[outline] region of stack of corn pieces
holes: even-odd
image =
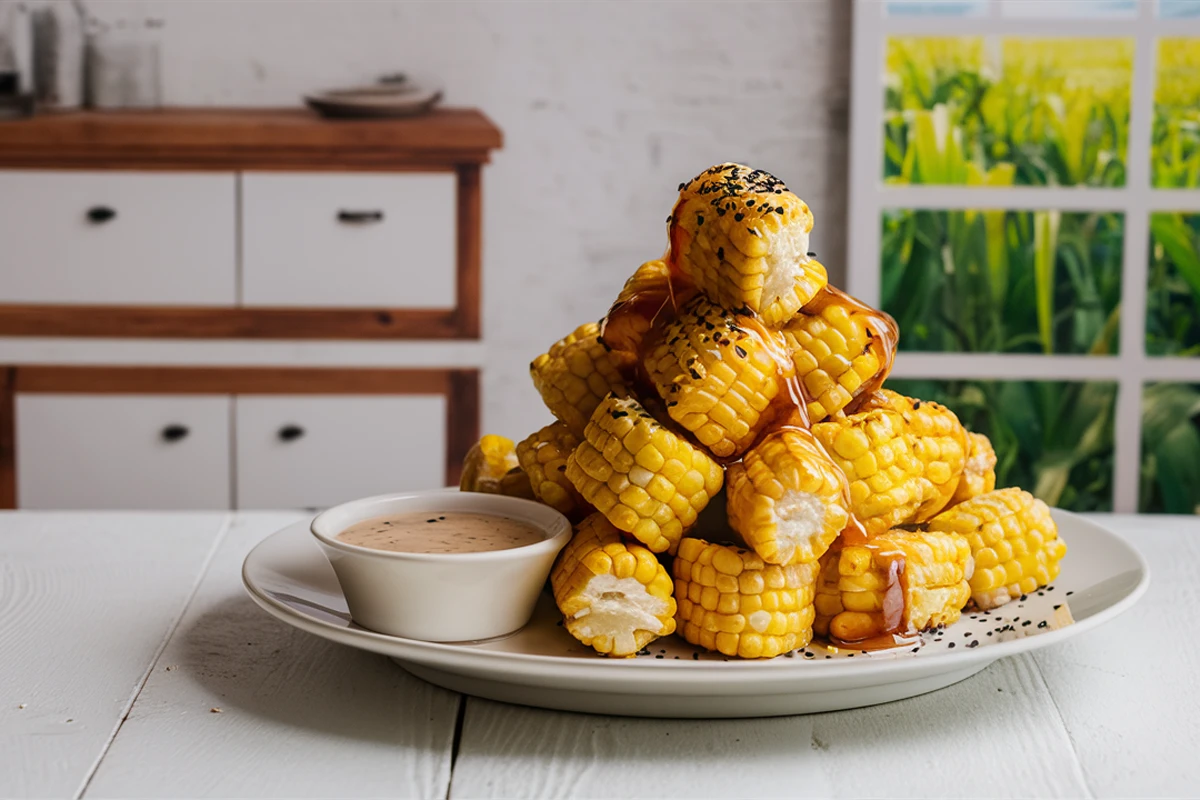
[[[828,285],[825,269],[807,248],[814,217],[805,203],[767,172],[726,162],[684,184],[668,221],[668,253],[637,268],[600,324],[583,324],[531,362],[532,381],[556,421],[519,442],[486,435],[466,458],[462,489],[532,497],[572,519],[577,531],[552,570],[551,587],[568,633],[605,656],[630,657],[657,638],[675,633],[691,644],[732,657],[769,658],[803,647],[816,635],[856,647],[887,646],[957,620],[967,603],[989,610],[1055,579],[1066,548],[1044,503],[1018,488],[995,490],[995,454],[986,436],[968,432],[949,408],[884,389],[899,335],[893,319]]]

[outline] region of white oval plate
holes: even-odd
[[[916,647],[871,652],[836,650],[817,645],[768,661],[744,661],[702,652],[673,636],[656,642],[634,659],[604,659],[581,646],[561,628],[552,600],[545,594],[530,624],[507,638],[475,643],[449,644],[410,640],[371,632],[353,624],[333,571],[303,522],[270,535],[248,555],[243,566],[244,585],[257,604],[284,622],[325,639],[390,656],[415,676],[455,691],[501,701],[555,709],[632,716],[694,718],[780,716],[859,707],[906,698],[948,686],[975,674],[998,658],[1049,646],[1095,627],[1131,607],[1149,586],[1149,568],[1139,553],[1124,540],[1091,521],[1056,509],[1053,514],[1069,547],[1059,579],[1052,586],[989,613],[967,614],[954,626],[925,635]],[[1066,605],[1075,622],[1059,625]]]

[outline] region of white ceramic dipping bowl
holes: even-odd
[[[491,494],[439,490],[377,496],[345,503],[324,511],[312,521],[311,530],[333,566],[354,621],[365,628],[390,635],[435,642],[457,642],[487,639],[512,633],[527,624],[556,557],[572,536],[570,521],[551,507],[528,500]],[[509,518],[532,524],[544,533],[544,540],[516,548],[482,552],[435,554],[392,552],[352,545],[336,539],[337,535],[356,523],[375,517],[416,511],[433,515],[449,512],[477,513]]]

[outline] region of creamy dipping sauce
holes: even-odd
[[[370,518],[355,524],[337,535],[338,540],[352,545],[393,552],[436,554],[481,552],[516,548],[536,543],[548,538],[542,530],[528,522],[492,515],[461,512],[407,512]]]

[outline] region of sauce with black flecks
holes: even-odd
[[[374,549],[395,552],[436,554],[483,552],[510,549],[534,544],[547,538],[542,530],[528,522],[492,515],[462,512],[408,512],[401,514],[380,516],[361,521],[341,532],[336,538],[344,543]]]

